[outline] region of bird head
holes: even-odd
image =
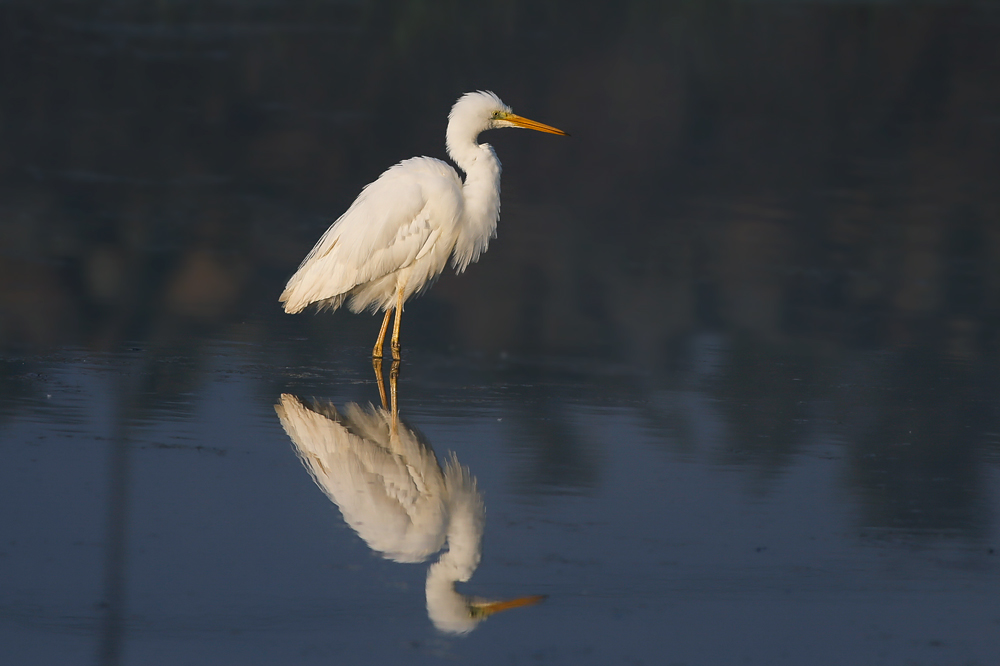
[[[560,135],[567,135],[565,131],[517,115],[492,91],[477,91],[465,94],[456,101],[449,115],[449,134],[457,138],[462,137],[473,141],[481,131],[500,128],[525,128]]]
[[[494,601],[468,596],[453,591],[448,597],[428,598],[428,613],[434,625],[439,631],[450,634],[466,634],[472,631],[483,621],[492,615],[500,612],[539,604],[548,597],[544,595],[535,595],[500,601]]]
[[[535,605],[547,599],[547,595],[532,595],[508,600],[498,601],[492,601],[476,598],[469,600],[468,605],[470,615],[475,620],[482,620],[498,612],[504,611],[512,609]]]

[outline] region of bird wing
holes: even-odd
[[[286,312],[299,312],[311,303],[334,298],[364,284],[383,277],[408,266],[426,254],[443,235],[451,235],[462,209],[462,183],[454,169],[439,160],[428,158],[413,158],[393,166],[365,188],[346,212],[324,233],[289,281],[279,300],[284,303]]]
[[[371,548],[396,561],[407,562],[423,561],[443,546],[446,528],[442,474],[433,453],[424,447],[393,444],[391,440],[386,412],[373,407],[366,411],[353,404],[347,406],[343,415],[330,404],[321,404],[312,410],[295,396],[283,394],[275,408],[283,427],[295,446],[296,452],[317,485],[340,509],[345,520]]]

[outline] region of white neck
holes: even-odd
[[[438,629],[450,633],[468,633],[478,624],[478,620],[472,617],[469,608],[469,602],[467,597],[456,591],[454,582],[468,580],[476,567],[457,561],[453,553],[449,550],[440,559],[429,567],[425,589],[427,609],[432,621]]]
[[[449,155],[466,174],[463,190],[464,200],[464,213],[454,251],[452,263],[459,274],[471,263],[477,261],[481,253],[487,250],[490,238],[495,237],[500,208],[500,186],[501,164],[490,144],[479,144],[476,140],[478,135],[472,127],[453,121],[449,123],[446,135],[446,144]]]

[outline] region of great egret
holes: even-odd
[[[499,216],[501,165],[491,145],[476,142],[481,131],[512,126],[566,136],[562,130],[516,115],[491,91],[477,91],[460,96],[450,111],[446,135],[447,153],[466,175],[464,183],[454,168],[441,160],[425,157],[410,158],[389,168],[375,182],[368,184],[347,211],[327,229],[288,282],[279,299],[287,313],[299,313],[309,305],[336,310],[350,296],[349,308],[356,313],[368,308],[386,312],[372,355],[381,358],[390,316],[396,312],[391,343],[393,358],[400,359],[399,330],[404,301],[429,287],[445,267],[449,257],[458,274],[462,272],[484,252],[495,233]]]
[[[283,393],[275,409],[302,462],[318,486],[338,506],[346,522],[375,551],[396,562],[422,562],[447,545],[447,550],[428,570],[425,593],[429,618],[440,631],[458,634],[471,632],[485,617],[503,610],[542,602],[543,596],[531,596],[505,601],[491,601],[458,593],[454,583],[469,580],[479,564],[486,509],[474,478],[452,453],[442,470],[431,448],[417,433],[399,422],[394,399],[391,411],[369,405],[367,409],[349,402],[341,413],[330,403],[314,401],[309,407],[298,397]],[[395,372],[390,375],[395,396]]]

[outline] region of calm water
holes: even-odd
[[[792,3],[503,3],[486,10],[401,2],[187,3],[0,3],[0,496],[0,664],[443,664],[994,664],[1000,651],[1000,374],[1000,50],[1000,13],[986,5],[919,6]],[[568,130],[570,140],[518,131],[486,134],[506,166],[499,236],[479,263],[406,306],[397,441],[363,420],[384,415],[369,352],[380,320],[366,315],[283,315],[276,300],[287,277],[326,226],[390,163],[419,153],[442,157],[446,113],[459,93],[492,88],[520,113]],[[372,477],[336,475],[386,451],[451,492],[407,550],[390,545],[392,508],[365,500]],[[440,573],[460,559],[470,578],[456,592],[490,600],[546,594],[541,603],[458,624],[449,602],[466,607]],[[354,446],[350,463],[322,448],[337,440]]]

